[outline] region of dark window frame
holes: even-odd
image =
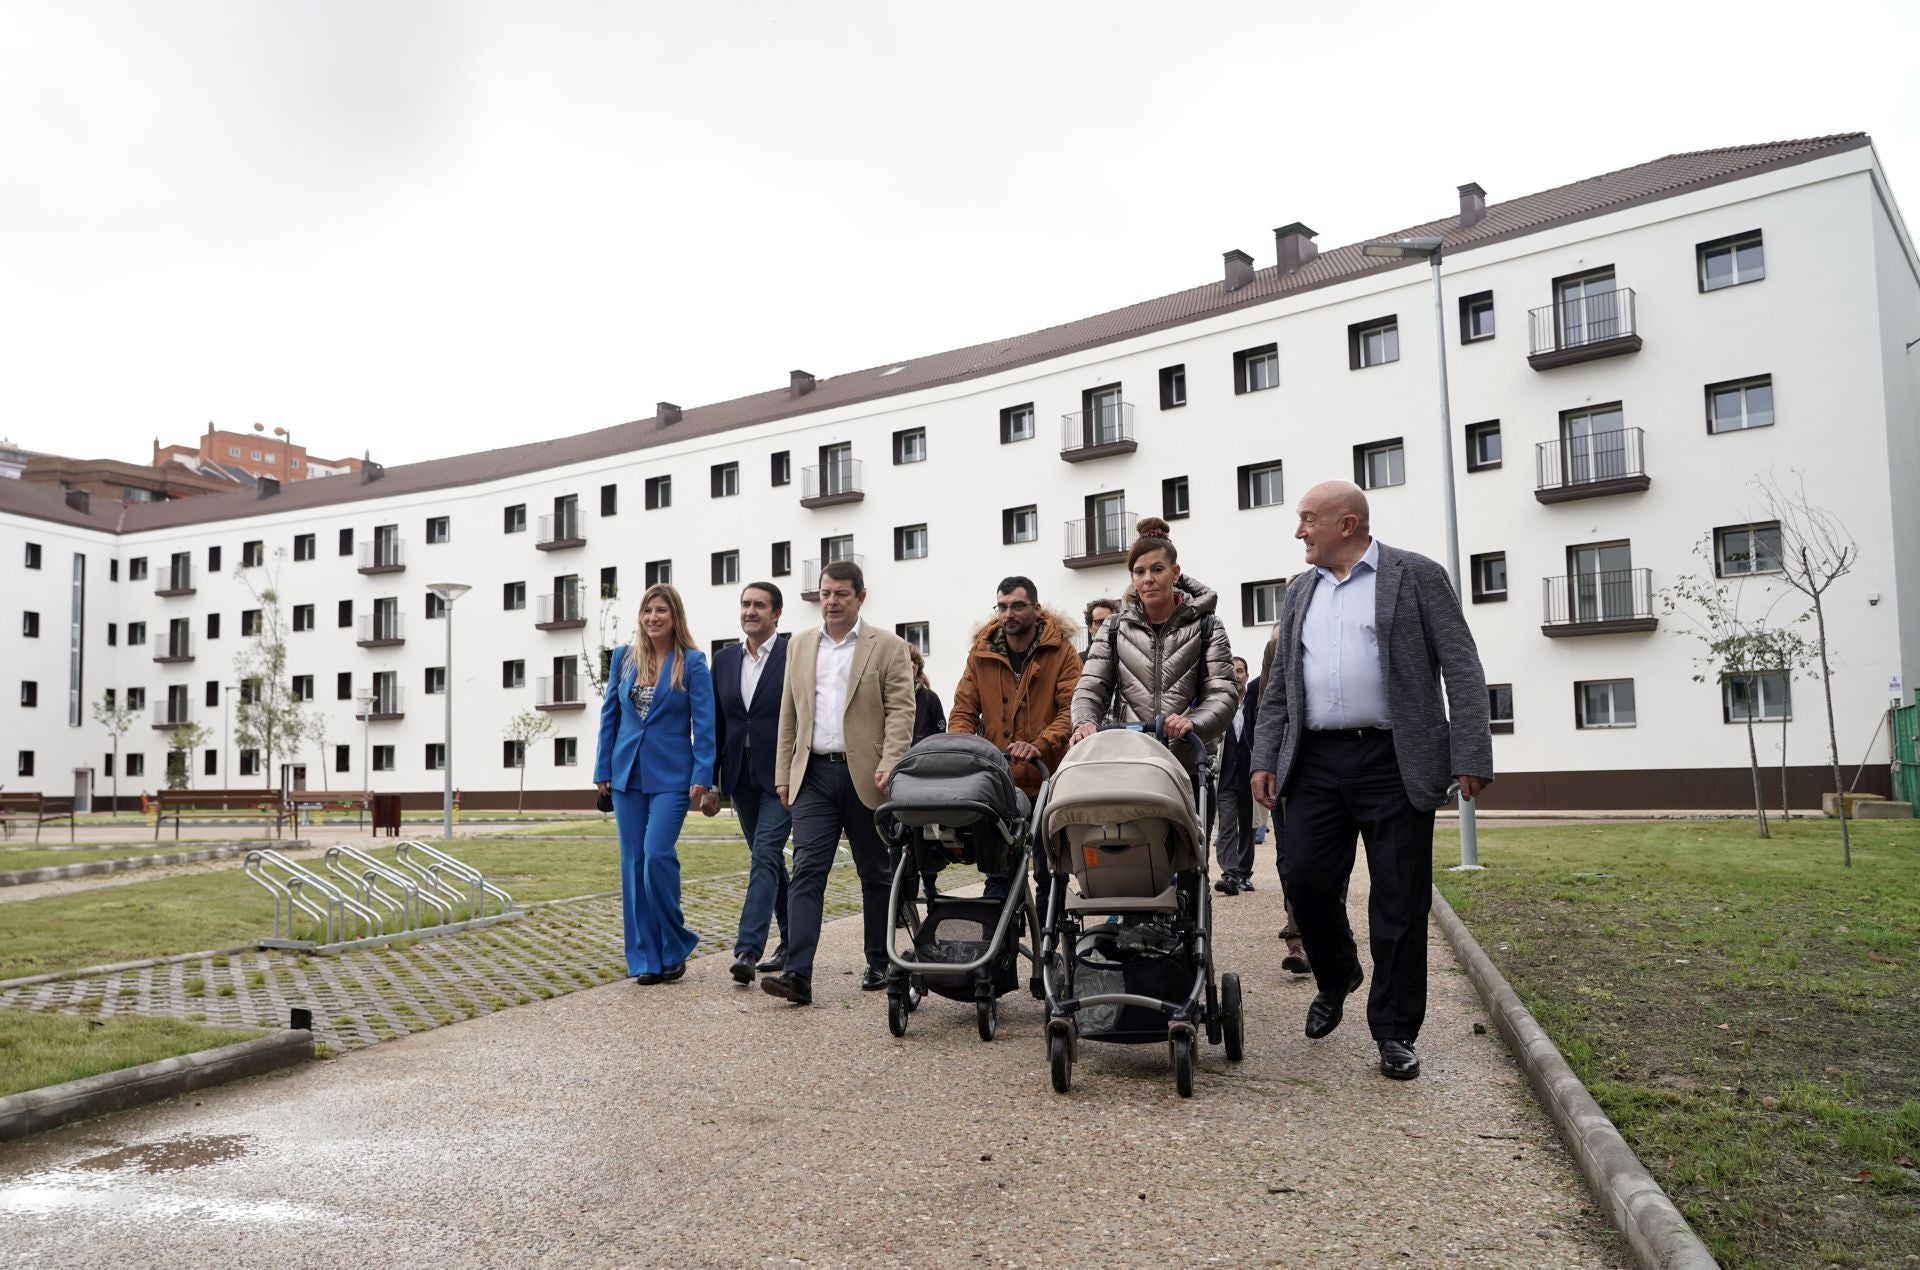
[[[664,474],[646,478],[643,488],[644,492],[644,509],[649,511],[668,509],[672,506],[672,474]]]
[[[790,540],[775,541],[771,546],[770,559],[770,572],[772,576],[779,577],[790,576],[792,572],[792,545]]]
[[[1494,419],[1468,425],[1465,431],[1466,469],[1468,473],[1497,470],[1503,466],[1504,452],[1504,438],[1501,433],[1500,420]],[[1502,458],[1480,463],[1477,457],[1477,442],[1479,437],[1488,433],[1502,437]]]
[[[1490,683],[1487,685],[1489,696],[1489,731],[1494,734],[1512,734],[1514,730],[1514,710],[1513,687],[1511,683]],[[1508,716],[1504,719],[1494,717],[1494,694],[1500,691],[1505,691]]]
[[[770,484],[775,487],[790,485],[792,480],[791,452],[785,450],[775,452],[771,455],[770,468]]]
[[[1482,562],[1498,558],[1505,568],[1507,552],[1503,550],[1477,553],[1470,556],[1470,588],[1471,602],[1476,604],[1485,603],[1505,602],[1509,597],[1511,585],[1510,574],[1507,580],[1507,588],[1496,592],[1483,590],[1481,568]]]
[[[729,461],[710,465],[710,498],[717,499],[738,496],[741,492],[740,470],[738,461]],[[732,490],[726,488],[731,477]]]
[[[612,517],[618,515],[618,483],[608,483],[600,486],[600,509],[599,516],[604,517]]]
[[[999,412],[999,435],[1001,444],[1014,444],[1037,439],[1038,435],[1037,414],[1035,403],[1029,402],[1003,408]],[[1017,437],[1013,435],[1013,424],[1015,417],[1023,412],[1027,415],[1030,426],[1029,435]]]
[[[1724,536],[1730,533],[1746,533],[1750,535],[1757,530],[1771,529],[1777,532],[1781,529],[1780,521],[1763,521],[1715,527],[1711,534],[1713,573],[1717,579],[1736,579],[1770,576],[1784,572],[1778,565],[1772,569],[1751,568],[1736,572],[1729,572],[1725,570]],[[1749,555],[1753,554],[1750,544]]]
[[[1255,392],[1272,390],[1279,387],[1277,349],[1277,341],[1271,341],[1265,344],[1237,351],[1233,355],[1234,379],[1234,393],[1238,396]],[[1249,386],[1247,378],[1249,364],[1257,360],[1263,360],[1270,355],[1274,358],[1274,383],[1257,388]]]
[[[893,533],[894,561],[918,560],[930,558],[930,532],[927,522],[894,527]],[[910,556],[905,554],[907,543],[907,535],[917,530],[924,536],[925,548],[921,554]]]
[[[1354,483],[1365,490],[1397,488],[1407,483],[1405,448],[1405,437],[1393,437],[1357,444],[1353,447]],[[1397,447],[1401,452],[1401,479],[1371,486],[1366,479],[1367,473],[1366,457],[1370,452]]]
[[[1778,418],[1777,394],[1771,373],[1738,377],[1706,384],[1703,391],[1703,406],[1705,414],[1705,426],[1709,436],[1733,435],[1776,426]],[[1746,411],[1746,391],[1763,384],[1767,387],[1772,406],[1770,419],[1764,423],[1743,423],[1739,428],[1716,428],[1717,418],[1714,411],[1715,394],[1739,388],[1742,398],[1742,420],[1749,417]]]
[[[503,525],[502,532],[507,534],[527,532],[527,504],[521,503],[503,507]]]
[[[1283,577],[1248,581],[1241,584],[1241,603],[1242,625],[1251,628],[1267,627],[1278,620],[1278,613],[1270,620],[1261,620],[1256,612],[1256,593],[1263,587],[1278,587],[1280,597],[1276,604],[1283,604],[1288,579]]]
[[[1270,507],[1284,506],[1284,462],[1278,459],[1239,466],[1236,471],[1236,480],[1240,510],[1264,510]],[[1271,502],[1256,504],[1252,501],[1254,474],[1274,470],[1280,478],[1280,497]]]
[[[1497,311],[1494,304],[1494,292],[1490,290],[1460,296],[1458,303],[1459,342],[1463,345],[1489,343],[1497,337]],[[1495,330],[1483,335],[1472,334],[1472,313],[1483,305],[1495,316]]]
[[[1038,541],[1039,531],[1037,504],[1028,504],[1002,509],[1002,545],[1021,545],[1025,543]],[[1019,538],[1015,536],[1016,518],[1024,513],[1032,515],[1034,522],[1034,535],[1030,538]]]
[[[1185,407],[1188,403],[1185,363],[1181,363],[1161,368],[1159,372],[1160,408],[1165,410]]]
[[[1191,492],[1190,477],[1185,475],[1163,478],[1161,483],[1162,503],[1162,518],[1170,521],[1187,518],[1191,516]],[[1177,505],[1175,501],[1176,492],[1182,493],[1184,506]]]
[[[1766,280],[1765,243],[1763,229],[1754,229],[1699,243],[1695,246],[1696,283],[1699,294],[1707,294],[1734,289]],[[1709,287],[1706,282],[1706,264],[1708,255],[1719,250],[1731,250],[1734,270],[1733,280],[1721,286]],[[1738,247],[1750,242],[1758,243],[1762,254],[1761,271],[1758,277],[1742,281],[1738,277]]]
[[[927,429],[923,426],[898,430],[893,433],[891,447],[893,464],[897,466],[925,463],[930,455],[927,436]],[[907,443],[917,435],[921,452],[919,458],[907,458],[906,453]]]
[[[1394,364],[1400,360],[1397,312],[1351,324],[1346,328],[1350,370],[1356,371]],[[1393,356],[1377,362],[1363,362],[1362,355],[1365,335],[1388,327],[1393,328],[1395,339]]]

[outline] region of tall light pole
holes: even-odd
[[[471,589],[467,584],[443,583],[428,584],[428,590],[442,599],[444,619],[446,623],[446,651],[443,686],[445,701],[445,738],[443,748],[443,837],[450,841],[453,836],[453,668],[452,661],[453,639],[453,608],[455,601]]]
[[[231,769],[229,765],[231,740],[231,707],[232,693],[236,690],[237,685],[224,684],[223,742],[222,767],[223,789],[233,789]]]
[[[371,715],[376,698],[370,685],[356,694],[355,701],[360,710],[360,714],[363,724],[363,779],[367,814],[371,816],[371,779],[369,733]]]
[[[1467,594],[1462,584],[1453,456],[1441,267],[1444,241],[1438,237],[1416,237],[1404,239],[1369,242],[1363,245],[1363,255],[1373,257],[1428,260],[1432,270],[1438,372],[1443,469],[1443,499],[1449,574],[1457,598]],[[1478,870],[1476,803],[1462,793],[1459,802],[1461,853],[1460,870]]]

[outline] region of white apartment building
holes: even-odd
[[[785,630],[817,620],[808,598],[820,560],[848,554],[865,564],[867,617],[919,641],[943,698],[1003,575],[1033,577],[1045,603],[1077,619],[1085,600],[1124,589],[1121,559],[1139,515],[1167,515],[1186,571],[1215,590],[1236,650],[1257,665],[1280,582],[1302,567],[1292,500],[1319,479],[1354,476],[1369,488],[1377,537],[1445,560],[1434,304],[1428,265],[1317,247],[1298,222],[1277,231],[1272,265],[1229,251],[1219,281],[1044,331],[828,378],[793,371],[786,388],[553,440],[255,492],[144,505],[69,506],[57,491],[0,481],[0,557],[9,688],[0,699],[6,790],[72,791],[77,777],[108,793],[109,741],[89,710],[107,689],[147,713],[122,743],[121,795],[162,785],[169,724],[190,717],[212,728],[192,776],[204,788],[269,780],[227,744],[224,694],[257,603],[236,570],[276,582],[289,616],[289,672],[328,728],[298,756],[307,786],[406,792],[434,803],[442,780],[447,625],[427,584],[466,583],[453,618],[454,779],[468,808],[509,803],[521,774],[503,734],[512,716],[537,707],[556,725],[523,756],[530,805],[586,805],[597,719],[591,672],[604,645],[629,634],[644,583],[674,581],[703,645],[734,637],[739,586],[766,578],[786,591]],[[1816,803],[1827,728],[1816,678],[1765,676],[1756,693],[1696,676],[1701,649],[1659,599],[1678,576],[1719,569],[1759,608],[1778,594],[1770,527],[1756,523],[1755,476],[1796,474],[1859,543],[1859,562],[1827,597],[1842,756],[1870,760],[1860,788],[1887,789],[1887,699],[1920,680],[1920,348],[1920,262],[1867,136],[1857,134],[1678,155],[1503,203],[1462,186],[1458,214],[1382,237],[1439,236],[1466,606],[1494,692],[1497,780],[1487,808],[1748,807],[1745,708],[1761,711],[1764,764],[1785,737],[1796,806]],[[529,420],[529,434],[565,433],[562,421]]]

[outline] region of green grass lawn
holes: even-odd
[[[217,870],[0,905],[0,979],[247,944],[272,933],[270,895],[244,875],[239,858]],[[450,853],[478,869],[520,903],[618,890],[618,848],[612,841],[478,838],[457,840]],[[685,842],[679,850],[685,879],[742,871],[748,866],[745,844]],[[391,847],[374,850],[376,858],[390,858]],[[305,863],[330,878],[317,859]]]
[[[29,846],[0,848],[0,873],[104,860],[136,858],[149,855],[167,854],[206,849],[218,844],[203,842],[182,841],[177,844],[170,840],[159,843],[139,843],[54,850]]]
[[[1631,1144],[1724,1264],[1735,1266],[1907,1265],[1920,1237],[1920,925],[1920,824],[1855,821],[1852,870],[1841,868],[1837,824],[1798,820],[1760,841],[1749,824],[1724,822],[1482,829],[1482,874],[1436,873],[1440,888]],[[1458,861],[1457,834],[1436,834],[1438,868]]]
[[[104,1020],[0,1009],[0,1096],[253,1039],[263,1033],[250,1029],[220,1030],[182,1021],[125,1016]]]

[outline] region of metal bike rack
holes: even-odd
[[[340,943],[349,937],[350,923],[357,922],[369,939],[384,934],[384,921],[379,913],[341,890],[337,885],[273,849],[260,849],[246,855],[244,873],[274,897],[274,930],[271,939],[260,941],[263,947],[309,948],[319,944]],[[303,914],[319,929],[320,940],[301,940],[294,937],[296,914]]]
[[[469,905],[468,919],[484,918],[487,897],[492,897],[498,908],[498,915],[504,915],[514,908],[512,897],[505,891],[488,883],[480,871],[450,855],[418,840],[400,842],[394,849],[395,865],[414,875],[425,884],[421,889],[422,896],[433,894]]]
[[[328,870],[345,880],[354,890],[360,903],[370,908],[378,908],[398,919],[397,930],[410,931],[454,921],[454,907],[438,895],[423,891],[416,880],[351,846],[336,846],[325,851],[323,861]]]

